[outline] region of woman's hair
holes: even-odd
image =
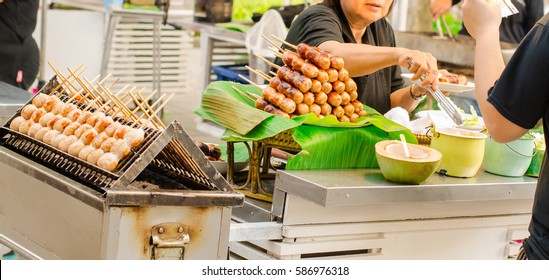
[[[340,0],[324,0],[324,4],[325,4],[330,8],[334,10],[342,8],[341,7]],[[396,1],[397,0],[393,0],[390,7],[388,11],[388,14],[391,13],[392,10]]]

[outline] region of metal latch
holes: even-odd
[[[188,225],[177,223],[164,223],[152,227],[150,240],[151,246],[151,260],[166,259],[177,259],[182,260],[184,259],[185,249],[190,242],[189,227]]]

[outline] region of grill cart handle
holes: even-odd
[[[176,259],[183,260],[186,246],[190,243],[189,226],[184,224],[176,223],[166,223],[162,224],[156,225],[151,228],[151,236],[150,240],[151,246],[150,256],[151,260],[168,259]]]

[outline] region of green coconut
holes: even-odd
[[[375,144],[376,157],[382,173],[386,180],[400,183],[413,184],[420,184],[435,172],[441,163],[442,154],[436,150],[425,146],[413,144],[406,144],[409,152],[409,156],[406,155],[402,142],[394,140],[384,140]]]

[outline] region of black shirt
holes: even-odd
[[[326,41],[335,41],[343,43],[357,43],[353,35],[346,19],[340,7],[335,10],[333,10],[321,3],[310,7],[302,12],[293,22],[286,37],[286,41],[293,44],[306,43],[313,46],[317,46]],[[396,90],[404,87],[404,82],[401,76],[401,71],[400,66],[392,66],[380,70],[367,76],[353,77],[353,80],[357,83],[358,100],[383,114],[391,109],[390,94]],[[394,47],[395,43],[394,32],[387,20],[383,18],[371,24],[366,30],[362,38],[362,43],[377,46],[383,46]],[[280,59],[276,59],[275,63],[279,65],[284,65]]]
[[[543,16],[544,6],[543,0],[512,0],[512,2],[519,12],[520,13],[503,18],[500,27],[500,40],[506,42],[518,44],[539,19]],[[462,27],[460,34],[469,35],[465,27]],[[462,0],[453,0],[453,5],[458,3]]]
[[[549,132],[549,27],[549,13],[542,18],[526,36],[517,49],[497,82],[489,94],[488,101],[506,118],[517,125],[526,129],[533,128],[539,119],[543,118],[543,127],[545,132]],[[524,242],[525,249],[529,259],[549,259],[549,172],[546,153],[544,157],[535,195],[531,221],[529,229],[530,235]],[[549,138],[545,138],[546,146]]]
[[[2,34],[0,36],[0,42],[11,41],[17,39],[21,42],[25,41],[28,37],[32,36],[35,29],[37,20],[37,12],[39,4],[39,0],[6,0],[2,3],[0,3],[0,30]]]
[[[36,25],[39,0],[6,0],[0,4],[0,80],[10,84],[21,88],[28,89],[37,77],[39,66],[39,49],[35,40],[31,37]],[[22,81],[17,81],[18,72],[22,73]]]

